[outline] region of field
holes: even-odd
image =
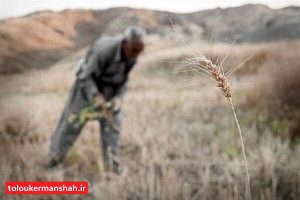
[[[124,169],[123,173],[119,176],[105,172],[102,165],[98,126],[97,122],[89,122],[71,150],[62,166],[52,171],[45,170],[43,166],[46,162],[50,139],[61,113],[70,88],[74,80],[73,66],[86,49],[80,50],[57,62],[47,69],[27,71],[22,74],[0,75],[0,89],[1,93],[0,106],[1,115],[0,119],[1,147],[0,168],[1,188],[5,187],[5,181],[10,180],[26,181],[77,180],[85,180],[89,182],[89,194],[85,196],[43,196],[43,199],[220,199],[245,199],[245,173],[240,142],[231,112],[229,103],[213,83],[183,64],[184,57],[192,57],[192,51],[200,51],[216,62],[226,57],[223,70],[227,71],[244,62],[244,65],[233,73],[229,78],[233,91],[233,96],[244,137],[251,181],[251,190],[253,199],[300,199],[300,148],[297,142],[299,111],[299,83],[300,61],[299,63],[300,41],[259,44],[239,44],[203,43],[193,42],[189,48],[180,41],[167,41],[163,44],[155,36],[147,38],[147,48],[140,59],[130,78],[129,90],[124,100],[124,119],[121,137],[121,158]],[[0,192],[1,199],[42,199],[37,196],[5,196],[3,188]],[[281,104],[276,103],[279,98]],[[291,92],[291,97],[286,99]]]

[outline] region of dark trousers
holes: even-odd
[[[50,147],[49,158],[58,162],[61,162],[65,157],[68,151],[75,141],[79,135],[81,131],[85,124],[74,123],[69,120],[70,115],[75,115],[79,113],[83,109],[90,105],[85,96],[79,82],[75,82],[72,88],[63,112],[53,135],[51,139],[51,143]],[[103,159],[105,168],[107,169],[112,167],[115,168],[118,163],[119,140],[120,130],[116,129],[111,126],[111,122],[103,118],[98,120],[100,124],[101,138],[100,144],[102,145]],[[113,118],[113,123],[120,127],[121,123],[121,112],[119,111],[114,113]]]

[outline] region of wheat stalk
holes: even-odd
[[[246,191],[249,199],[251,200],[250,183],[250,181],[249,172],[247,159],[245,151],[244,141],[242,133],[237,115],[235,109],[232,97],[231,89],[226,76],[224,72],[222,70],[221,66],[216,66],[216,65],[212,63],[212,61],[208,59],[204,56],[199,56],[201,57],[197,57],[191,58],[196,61],[197,65],[196,64],[197,69],[198,69],[204,72],[211,78],[218,83],[215,85],[220,89],[223,94],[229,101],[230,102],[232,111],[238,131],[241,143],[243,156],[245,164],[246,178]]]
[[[188,63],[192,64],[196,63],[195,67],[199,70],[200,74],[206,73],[203,75],[207,76],[217,82],[216,86],[220,89],[224,96],[229,100],[231,107],[232,112],[235,120],[236,126],[237,126],[240,139],[242,148],[243,157],[245,165],[246,177],[246,192],[249,200],[250,199],[251,200],[250,181],[249,171],[248,166],[247,157],[246,157],[244,141],[243,137],[238,118],[236,113],[235,108],[233,101],[231,97],[232,96],[231,89],[226,76],[222,69],[221,65],[226,58],[226,55],[222,62],[219,66],[216,66],[211,60],[206,58],[205,56],[200,53],[201,56],[197,56],[194,52],[193,54],[194,58],[188,59],[187,58]],[[177,32],[175,27],[170,17],[169,19],[174,30],[177,35],[187,46],[191,47],[190,43],[187,41]],[[241,65],[229,72],[228,76],[241,66]]]

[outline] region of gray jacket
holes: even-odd
[[[122,59],[121,50],[122,37],[118,36],[114,37],[103,37],[94,42],[90,47],[86,55],[78,64],[76,71],[76,76],[79,83],[87,100],[91,101],[96,93],[99,92],[104,96],[105,100],[109,101],[111,99],[116,96],[121,96],[124,92],[126,88],[125,86],[127,82],[129,73],[136,62],[135,60],[128,61]]]

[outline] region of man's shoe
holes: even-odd
[[[61,163],[59,161],[52,159],[51,158],[45,166],[45,169],[50,170],[54,169]]]

